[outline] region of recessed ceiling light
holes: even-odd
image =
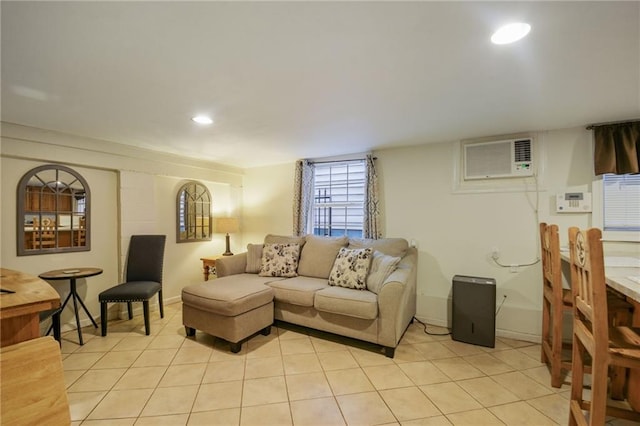
[[[524,23],[513,23],[504,26],[500,28],[492,35],[491,40],[494,44],[507,44],[512,43],[523,38],[530,32],[531,28],[530,24]]]
[[[193,121],[199,124],[207,125],[213,123],[213,121],[210,117],[202,115],[200,115],[192,118]]]

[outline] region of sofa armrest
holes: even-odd
[[[378,295],[379,318],[380,322],[378,334],[378,344],[390,347],[396,347],[406,328],[416,314],[416,299],[417,255],[416,249],[410,248],[398,267],[384,282]]]
[[[230,275],[240,274],[245,272],[247,259],[247,253],[243,252],[235,255],[221,257],[216,260],[216,267],[217,277],[222,277]]]

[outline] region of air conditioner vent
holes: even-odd
[[[531,138],[500,140],[485,142],[471,142],[463,143],[463,157],[464,179],[471,180],[501,178],[511,178],[532,176],[534,170],[533,165],[534,161],[533,156],[534,152]]]
[[[531,162],[531,139],[524,139],[522,140],[518,140],[514,141],[514,154],[516,162]]]

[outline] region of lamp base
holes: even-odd
[[[229,234],[226,234],[226,251],[221,255],[226,256],[230,256],[234,254],[230,251],[230,238]]]

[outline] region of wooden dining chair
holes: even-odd
[[[562,278],[559,233],[558,226],[554,224],[540,223],[541,253],[543,284],[543,295],[541,361],[549,365],[551,376],[551,385],[559,389],[563,382],[562,370],[568,371],[572,369],[570,357],[562,360],[562,347],[571,348],[571,342],[563,343],[563,318],[565,312],[573,312],[573,297],[571,289],[563,288]],[[609,307],[609,318],[612,325],[621,325],[629,323],[633,306],[627,302],[614,296],[610,296],[607,300]],[[624,377],[618,377],[621,371],[615,371],[613,380],[613,393],[617,400],[622,398],[624,382]]]
[[[55,247],[56,241],[56,222],[48,218],[44,218],[40,224],[36,219],[33,223],[32,242],[32,249],[51,248]]]
[[[608,404],[607,384],[610,367],[640,369],[640,329],[627,326],[612,326],[608,312],[601,230],[594,228],[582,231],[572,226],[569,230],[569,241],[572,290],[574,299],[572,372],[572,380],[569,425],[604,425],[606,416],[613,416],[629,420],[640,422],[640,412],[625,409]],[[584,400],[583,391],[585,359],[588,354],[591,359],[591,401]],[[583,411],[589,412],[587,417]]]
[[[86,219],[85,217],[81,217],[78,224],[78,228],[75,235],[75,246],[84,246],[86,243]]]
[[[541,254],[543,289],[542,332],[541,361],[549,365],[551,372],[551,385],[557,388],[561,387],[563,381],[562,370],[571,370],[571,360],[562,361],[563,335],[563,313],[572,311],[573,307],[571,290],[563,288],[562,282],[560,248],[558,226],[554,224],[540,223]]]

